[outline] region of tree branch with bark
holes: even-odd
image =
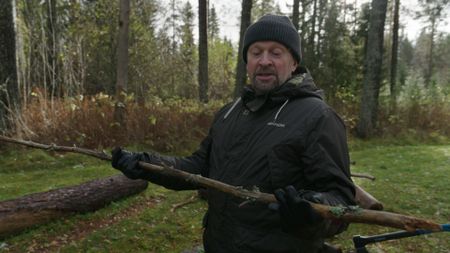
[[[357,206],[329,206],[315,203],[311,203],[312,207],[324,218],[352,223],[360,223],[377,225],[413,231],[417,229],[425,229],[433,231],[439,231],[443,229],[438,223],[421,218],[383,211],[368,210]],[[168,166],[162,166],[141,162],[138,164],[144,169],[149,171],[182,179],[199,187],[211,188],[243,199],[243,201],[256,201],[269,204],[276,201],[274,195],[262,192],[252,190],[248,190],[238,186],[234,186],[195,174],[188,173]],[[73,152],[88,155],[100,159],[109,161],[112,157],[104,152],[74,147],[58,146],[53,144],[49,145],[42,144],[29,141],[19,140],[3,136],[0,136],[0,141],[18,144],[41,149],[65,152]]]

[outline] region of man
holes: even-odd
[[[300,38],[291,21],[286,16],[266,15],[248,28],[244,38],[243,55],[251,85],[245,88],[241,97],[233,103],[225,106],[217,113],[208,135],[202,142],[200,148],[189,157],[173,157],[144,153],[133,153],[116,148],[113,152],[113,166],[131,178],[142,178],[174,190],[195,189],[188,182],[144,171],[138,165],[139,161],[160,164],[169,164],[178,169],[208,177],[228,184],[275,194],[278,203],[269,207],[261,203],[248,203],[241,205],[243,200],[215,190],[208,189],[208,211],[204,219],[204,247],[206,252],[218,253],[251,252],[303,252],[307,253],[330,252],[331,248],[324,244],[324,239],[346,229],[346,224],[323,220],[307,201],[331,205],[354,205],[354,186],[350,178],[348,153],[344,124],[332,109],[324,103],[309,74],[298,66],[301,60]]]

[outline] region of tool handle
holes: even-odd
[[[404,238],[409,237],[427,234],[438,232],[450,232],[450,224],[440,224],[441,230],[439,231],[435,231],[423,229],[418,229],[414,231],[399,231],[382,234],[378,235],[370,236],[363,236],[357,235],[353,237],[353,240],[356,251],[356,253],[369,253],[365,247],[367,244],[385,241]]]

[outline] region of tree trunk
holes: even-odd
[[[306,19],[307,14],[308,2],[305,0],[301,0],[301,4],[302,10],[300,14],[301,15],[300,18],[301,23],[300,28],[301,49],[301,51],[302,59],[300,64],[304,65],[303,64],[303,59],[305,56],[306,55],[305,52],[307,28],[307,24]]]
[[[300,0],[293,0],[293,6],[292,21],[297,31],[299,30],[299,6]]]
[[[48,67],[47,68],[48,72],[46,75],[46,83],[51,86],[48,86],[49,90],[48,91],[51,95],[52,100],[55,95],[62,96],[62,90],[58,90],[58,64],[57,59],[58,51],[58,40],[57,21],[56,4],[56,0],[46,0],[47,15],[46,40],[47,63]],[[62,86],[59,87],[62,88]]]
[[[323,36],[322,34],[323,25],[325,18],[327,15],[327,8],[328,4],[326,0],[320,0],[319,3],[318,12],[317,29],[316,31],[317,39],[315,43],[315,53],[316,57],[315,58],[317,66],[322,63],[322,51],[321,53]]]
[[[246,65],[243,59],[242,50],[243,52],[243,41],[245,32],[251,21],[251,11],[253,3],[253,0],[242,0],[241,20],[240,29],[240,36],[238,54],[238,61],[236,71],[235,97],[239,97],[245,84],[247,79],[246,74]]]
[[[115,106],[114,119],[115,123],[116,141],[121,144],[126,135],[126,103],[125,101],[127,93],[128,71],[128,65],[129,59],[128,54],[129,26],[130,0],[120,0],[119,34],[118,35],[117,58],[117,68],[116,91],[116,98],[117,100]]]
[[[94,180],[76,186],[66,187],[46,192],[30,194],[19,198],[0,202],[0,238],[15,234],[25,229],[35,225],[41,224],[63,217],[78,213],[92,212],[101,208],[112,202],[141,192],[147,188],[148,182],[144,180],[131,180],[122,175],[113,176]]]
[[[314,70],[318,69],[316,67],[318,62],[316,58],[317,55],[315,51],[315,43],[316,29],[317,11],[317,1],[319,0],[313,0],[313,13],[310,18],[311,25],[310,30],[310,32],[308,40],[308,44],[306,50],[306,57],[307,65],[308,65],[310,69]]]
[[[359,120],[357,126],[357,135],[362,138],[366,138],[372,136],[376,127],[377,120],[379,91],[381,82],[382,74],[381,72],[382,68],[384,29],[387,5],[387,0],[372,0],[372,9],[371,11],[367,45],[365,60],[365,65],[366,69],[364,77],[361,101],[360,105]]]
[[[436,31],[436,18],[435,16],[431,16],[431,21],[430,30],[431,28],[430,35],[430,41],[428,51],[428,63],[426,67],[424,78],[425,87],[429,89],[433,72],[434,65],[433,61],[434,47],[434,38]]]
[[[13,13],[13,0],[0,1],[0,78],[0,132],[5,130],[9,127],[8,120],[8,114],[18,109],[19,103],[19,93],[17,83],[17,76],[15,36]]]
[[[391,66],[390,75],[390,88],[391,110],[395,111],[396,106],[397,94],[397,89],[396,85],[397,73],[398,53],[399,29],[399,14],[400,0],[395,0],[394,9],[393,31],[392,42]]]
[[[199,98],[201,102],[206,103],[208,102],[208,51],[207,28],[207,11],[208,7],[207,4],[207,0],[199,0],[199,44],[198,48],[199,52],[199,71],[198,75],[199,89]]]

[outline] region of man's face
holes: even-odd
[[[247,52],[247,72],[250,79],[251,77],[252,86],[258,95],[267,93],[274,88],[282,84],[292,76],[292,72],[297,68],[297,63],[287,48],[282,44],[272,41],[260,41],[251,44]]]

